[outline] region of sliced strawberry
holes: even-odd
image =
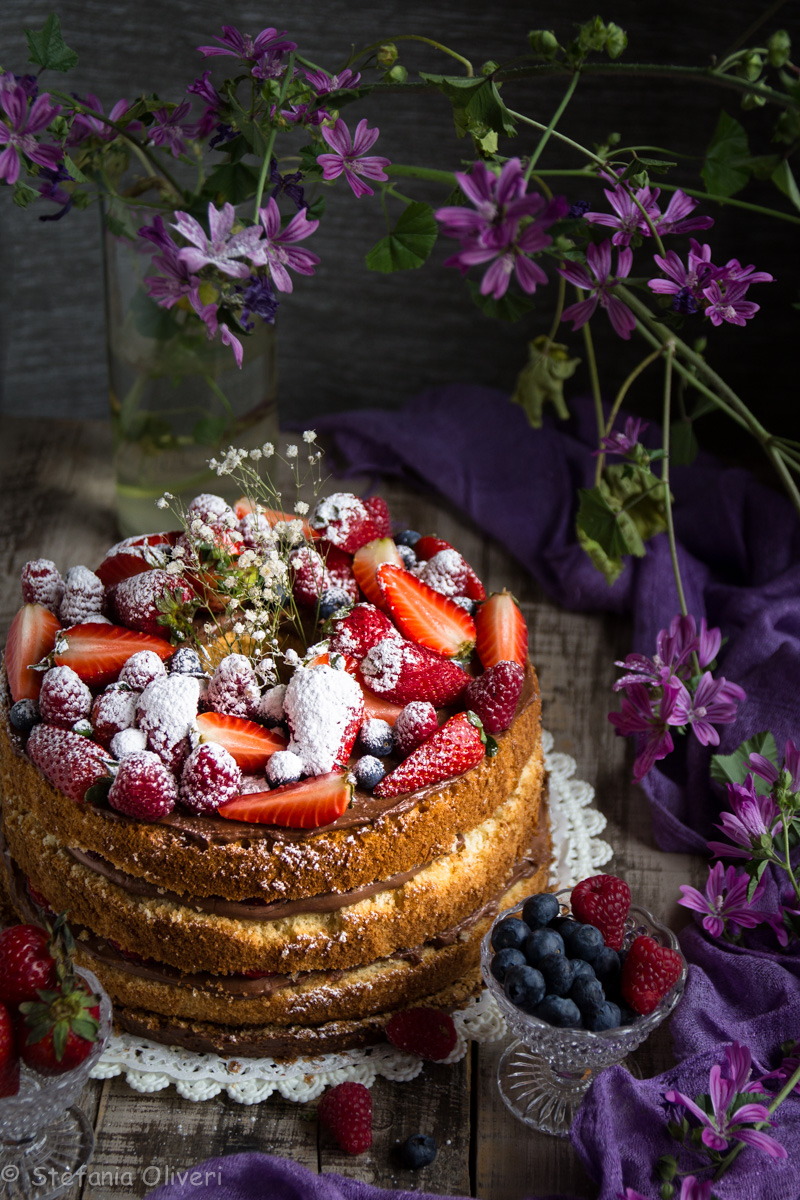
[[[222,744],[244,772],[256,772],[262,770],[274,751],[286,749],[287,742],[285,738],[251,720],[216,712],[200,713],[195,720],[203,742],[210,741]]]
[[[267,520],[271,526],[281,522],[289,523],[299,519],[296,514],[270,508],[265,508],[259,505],[258,510]],[[234,505],[234,511],[239,521],[245,516],[257,511],[252,502],[247,497],[241,497]],[[315,537],[319,536],[311,527],[307,519],[302,519],[304,536],[310,540]]]
[[[355,675],[358,669],[358,660],[348,655],[333,651],[333,656],[342,658],[344,665],[344,670],[351,675]],[[320,665],[331,665],[331,653],[327,652],[319,655],[304,665],[308,667],[312,667]]]
[[[443,539],[432,535],[427,535],[418,539],[413,546],[414,552],[418,560],[422,561],[426,561],[443,550],[453,549],[450,543]]]
[[[434,590],[411,573],[389,563],[377,567],[376,576],[388,609],[395,623],[405,637],[446,657],[462,657],[470,652],[475,642],[476,634],[475,624],[469,613],[447,597]]]
[[[16,614],[9,630],[5,653],[5,663],[13,702],[23,699],[36,699],[40,691],[43,672],[30,669],[53,649],[60,626],[59,617],[40,604],[26,604]]]
[[[358,550],[353,558],[352,569],[359,586],[367,599],[381,609],[387,609],[383,593],[376,579],[377,568],[384,563],[392,564],[402,571],[404,567],[401,557],[393,540],[389,538],[381,538],[369,542]]]
[[[477,634],[476,648],[483,667],[487,669],[502,661],[514,661],[525,667],[528,655],[528,634],[526,622],[510,593],[505,590],[501,593],[495,593],[477,609],[475,620]]]
[[[163,532],[127,538],[111,547],[100,566],[95,573],[107,589],[124,579],[156,567],[163,567],[167,559],[163,549],[176,543],[178,532]]]
[[[397,637],[384,639],[372,648],[360,662],[358,678],[364,687],[393,704],[403,705],[416,700],[428,701],[436,707],[452,704],[461,698],[471,678],[458,663],[416,643]]]
[[[458,776],[481,762],[486,752],[485,737],[479,719],[462,711],[452,717],[397,767],[383,778],[374,789],[375,797],[392,797],[410,792],[422,787]]]
[[[396,704],[377,696],[369,689],[362,685],[362,691],[364,696],[365,718],[383,720],[393,726],[403,710],[403,705]]]
[[[55,664],[70,666],[85,683],[94,688],[102,687],[116,680],[121,669],[132,655],[142,650],[153,650],[163,662],[174,654],[175,648],[163,638],[123,627],[89,622],[74,626],[63,632],[56,645]]]
[[[332,823],[345,812],[352,800],[353,785],[348,782],[348,773],[342,769],[292,784],[287,784],[271,791],[245,794],[220,806],[217,811],[220,816],[233,820],[295,828],[318,828]]]

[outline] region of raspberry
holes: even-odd
[[[141,692],[151,682],[156,678],[166,674],[166,669],[159,655],[151,650],[143,650],[135,653],[129,658],[120,671],[118,681],[127,685],[132,691]]]
[[[92,725],[95,737],[103,746],[109,746],[116,735],[134,725],[139,693],[118,684],[113,684],[95,698],[91,712]]]
[[[82,802],[87,790],[100,779],[107,777],[108,755],[98,744],[76,733],[50,725],[38,724],[31,731],[26,747],[26,751],[30,759],[56,788],[77,802]]]
[[[467,563],[459,552],[453,549],[446,549],[440,551],[427,561],[419,573],[420,579],[441,594],[452,597],[465,594],[469,576],[469,569]]]
[[[318,1107],[318,1116],[323,1125],[327,1127],[342,1150],[353,1155],[364,1153],[372,1144],[372,1098],[369,1090],[365,1085],[355,1082],[346,1082],[337,1085],[323,1095]]]
[[[232,799],[240,793],[242,773],[233,756],[219,743],[209,742],[200,745],[191,753],[184,766],[180,781],[179,798],[182,805],[193,813],[198,814],[215,811],[222,803]]]
[[[127,755],[144,750],[147,746],[147,738],[145,732],[133,726],[122,730],[112,738],[109,749],[116,760],[120,760]]]
[[[289,564],[292,571],[292,593],[298,604],[315,607],[320,596],[326,585],[327,577],[324,562],[316,550],[304,545],[293,551],[289,558]]]
[[[405,1010],[394,1014],[387,1023],[385,1031],[389,1041],[400,1049],[433,1061],[441,1061],[447,1058],[456,1046],[457,1038],[455,1026],[449,1014],[436,1009],[419,1007]]]
[[[326,586],[339,589],[345,592],[348,598],[348,603],[352,604],[359,600],[359,586],[353,571],[353,560],[351,555],[340,549],[327,543],[320,542],[318,548],[324,559],[326,572]]]
[[[126,578],[114,587],[111,597],[111,605],[117,621],[131,629],[161,637],[167,637],[167,628],[159,621],[164,607],[173,601],[178,605],[188,604],[195,595],[184,578],[179,575],[171,575],[164,570],[155,569]]]
[[[77,721],[88,717],[92,709],[92,695],[90,689],[69,666],[58,666],[50,669],[43,676],[39,700],[39,707],[41,720],[64,729],[70,729]]]
[[[329,651],[348,655],[358,659],[363,658],[373,646],[385,638],[400,636],[390,619],[373,604],[359,603],[346,616],[334,622],[335,628],[329,643]]]
[[[25,562],[21,574],[22,591],[25,602],[40,604],[57,614],[64,594],[64,582],[55,564],[50,560],[42,558]]]
[[[257,713],[261,697],[260,689],[255,671],[247,657],[240,654],[230,654],[221,660],[208,687],[207,701],[212,710],[234,716],[249,718]]]
[[[353,554],[363,545],[382,536],[379,530],[386,521],[382,512],[378,513],[378,522],[374,520],[370,511],[362,500],[350,493],[335,493],[318,502],[309,518],[310,525],[335,547]]]
[[[660,945],[652,937],[641,935],[635,938],[627,953],[622,971],[621,989],[623,998],[634,1011],[642,1015],[652,1012],[680,978],[684,963],[682,956],[672,948]]]
[[[149,750],[127,755],[121,762],[116,776],[108,794],[108,802],[112,808],[127,815],[148,820],[156,820],[172,811],[178,798],[178,788],[174,778],[157,755]]]
[[[600,875],[583,880],[574,887],[571,897],[572,912],[577,920],[596,927],[602,934],[606,946],[616,950],[622,950],[625,923],[631,900],[631,893],[628,884],[613,875]]]
[[[412,701],[403,708],[394,726],[394,748],[401,757],[406,758],[435,732],[438,727],[437,713],[432,703],[425,701]]]
[[[233,510],[223,498],[217,495],[204,493],[197,496],[191,501],[187,509],[187,514],[190,526],[192,519],[199,518],[202,522],[211,526],[224,525],[234,529],[237,524],[237,519]]]
[[[464,698],[466,706],[480,718],[486,731],[493,734],[509,728],[513,720],[524,680],[524,668],[517,662],[504,660],[499,662],[471,681],[467,687]]]
[[[200,689],[198,679],[182,675],[165,675],[156,679],[142,692],[137,705],[137,723],[147,736],[148,745],[171,770],[177,771],[190,752],[189,736],[197,714]]]
[[[272,543],[274,539],[272,534],[269,520],[264,513],[257,513],[248,512],[239,520],[237,528],[246,548],[259,549]]]
[[[104,605],[104,586],[99,578],[85,566],[80,565],[69,568],[64,583],[64,592],[58,614],[60,619],[65,627],[82,623],[90,616],[102,613]]]

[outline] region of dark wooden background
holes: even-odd
[[[510,389],[526,355],[526,341],[549,327],[552,289],[544,289],[541,307],[516,326],[487,321],[474,307],[457,272],[440,267],[454,242],[437,245],[433,263],[417,272],[382,277],[363,268],[363,256],[385,229],[378,199],[356,200],[342,184],[328,191],[328,213],[312,244],[323,260],[315,279],[300,279],[280,314],[280,405],[283,419],[356,406],[397,406],[426,386],[462,379]],[[502,62],[525,49],[528,28],[552,26],[566,38],[573,24],[596,14],[596,0],[549,1],[535,7],[515,0],[446,0],[434,6],[417,0],[297,0],[264,7],[238,0],[223,5],[206,0],[65,0],[57,6],[67,43],[79,53],[79,66],[65,83],[77,92],[94,91],[108,108],[120,97],[154,90],[167,99],[180,100],[185,86],[209,64],[195,51],[229,23],[254,34],[267,25],[285,28],[311,59],[335,69],[350,46],[408,30],[440,38],[481,64],[489,57]],[[71,213],[58,223],[39,223],[36,209],[18,210],[6,189],[0,197],[0,413],[104,418],[106,401],[99,225],[95,211]],[[720,261],[736,256],[774,273],[779,281],[758,291],[763,310],[747,330],[712,331],[711,360],[726,367],[765,421],[785,431],[798,425],[785,389],[792,382],[779,339],[795,336],[798,268],[798,227],[776,222],[754,228],[752,216],[727,210],[717,213],[718,226],[712,233]],[[769,121],[763,113],[741,114],[736,95],[711,86],[682,87],[667,79],[631,78],[624,83],[598,78],[584,80],[562,123],[564,131],[590,144],[619,129],[627,143],[646,142],[699,154],[709,141],[722,106],[747,124],[754,149],[768,150]],[[666,6],[640,0],[610,0],[600,11],[630,33],[626,61],[708,62],[711,55],[724,53],[771,6],[751,0],[677,0]],[[379,149],[396,161],[456,167],[470,147],[454,137],[449,105],[436,94],[410,100],[385,97],[369,109],[371,123],[381,126]],[[0,64],[22,72],[27,54],[21,27],[41,28],[54,0],[6,0],[0,7]],[[505,88],[510,103],[546,122],[563,92],[563,79]],[[609,387],[637,361],[612,335],[597,330]],[[410,70],[448,71],[448,61],[430,49],[406,44],[402,56]],[[786,28],[800,39],[797,2],[780,5],[764,29]],[[767,203],[782,199],[766,184],[750,197]],[[524,154],[531,144],[524,134],[501,149]],[[566,161],[559,150],[541,165]],[[698,159],[686,165],[697,184]],[[439,204],[445,194],[433,192],[426,197]]]

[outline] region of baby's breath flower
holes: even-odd
[[[156,501],[156,507],[162,510],[168,508],[168,500],[163,496]]]
[[[251,460],[258,462],[262,457],[262,451],[257,448],[250,451],[250,456]]]
[[[288,459],[293,459],[297,457],[298,453],[298,449],[296,445],[292,444],[286,446],[286,455]]]
[[[182,559],[184,556],[186,551],[184,546],[176,546],[172,548],[172,557],[175,559]]]
[[[240,600],[236,597],[231,597],[228,604],[228,608],[231,610],[234,610],[240,606]]]
[[[175,560],[168,563],[166,567],[166,573],[169,575],[178,575],[182,573],[183,569],[183,564],[179,561]]]
[[[265,458],[270,458],[274,455],[275,451],[274,444],[267,442],[261,447],[262,453]]]
[[[252,609],[246,609],[243,614],[245,621],[252,624],[256,622],[258,618],[256,612]]]
[[[314,442],[317,436],[316,431],[312,430],[307,430],[303,432],[303,441],[310,444]]]
[[[203,627],[205,632],[209,637],[215,635],[217,631],[215,624],[212,622],[206,622]]]
[[[227,577],[223,580],[222,586],[228,590],[234,590],[237,585],[237,581],[235,576],[232,575]]]
[[[305,515],[309,510],[309,505],[304,501],[298,500],[294,507],[294,511],[301,516]]]
[[[260,628],[252,631],[251,635],[252,639],[256,642],[260,642],[264,640],[266,636],[266,632]]]
[[[233,627],[233,631],[236,636],[242,635],[245,631],[245,625],[241,622],[236,622]]]

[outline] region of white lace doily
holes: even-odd
[[[91,1076],[99,1080],[124,1074],[128,1083],[135,1091],[153,1093],[173,1085],[182,1097],[195,1101],[209,1100],[224,1091],[232,1101],[250,1105],[266,1099],[275,1091],[291,1102],[310,1102],[331,1085],[352,1080],[370,1086],[378,1076],[397,1081],[413,1080],[424,1067],[422,1059],[386,1044],[279,1064],[270,1058],[228,1059],[212,1054],[201,1054],[175,1047],[165,1047],[128,1034],[113,1035]],[[612,848],[599,837],[606,825],[606,818],[592,806],[594,791],[592,785],[574,778],[576,763],[570,756],[553,751],[553,736],[544,731],[542,739],[549,779],[549,805],[554,854],[551,883],[565,888],[593,874],[613,856]],[[469,1041],[489,1042],[501,1039],[507,1030],[502,1016],[490,994],[486,991],[453,1016],[458,1040],[446,1063],[456,1063],[466,1054]]]

